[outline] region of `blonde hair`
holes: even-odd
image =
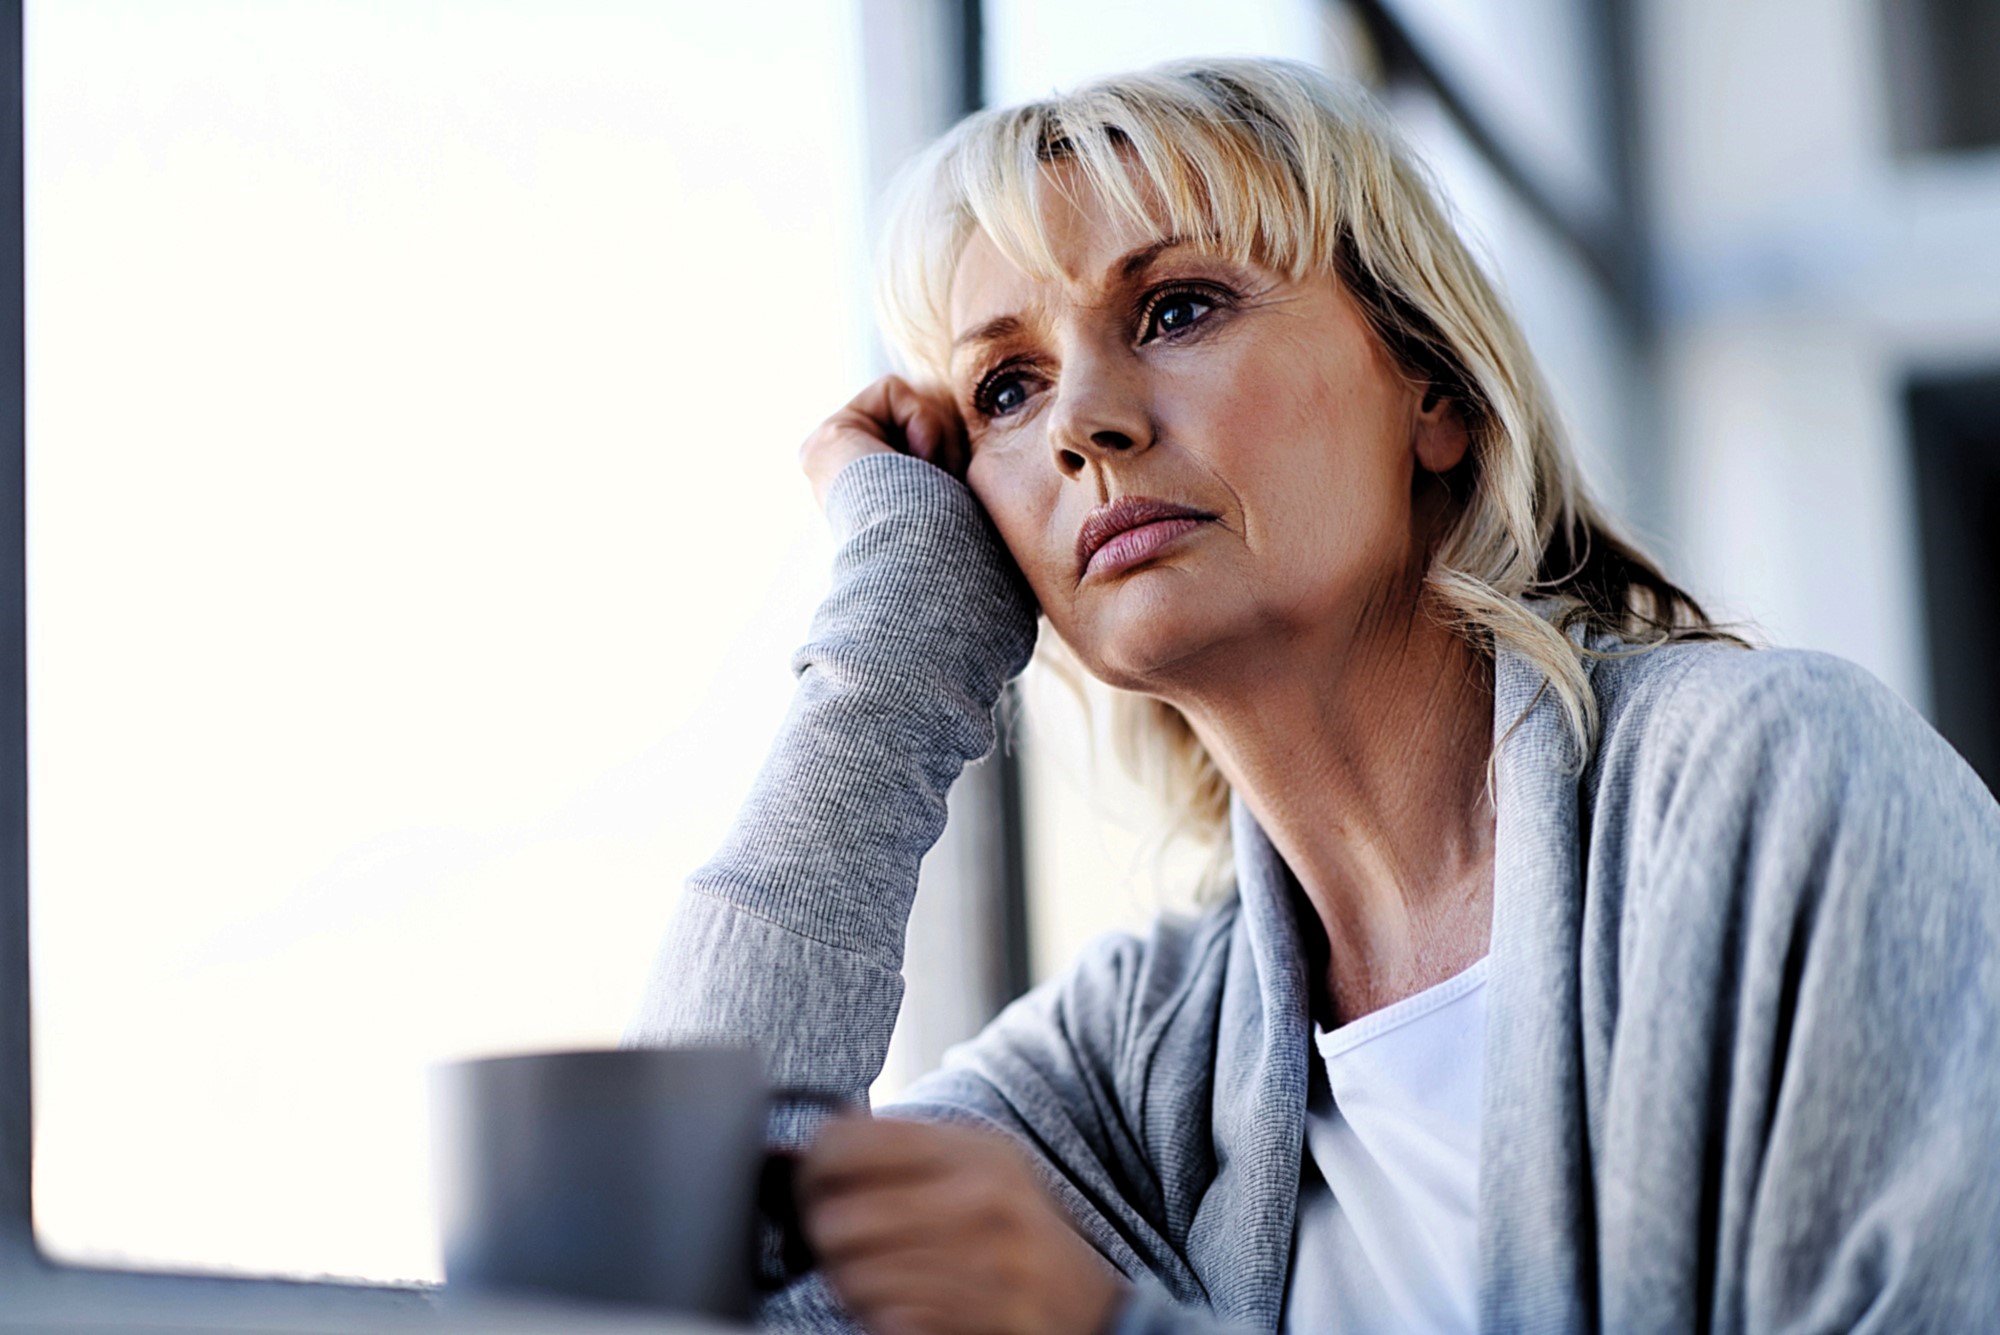
[[[1023,271],[1048,277],[1058,270],[1039,207],[1052,163],[1073,165],[1088,188],[1140,227],[1205,239],[1237,262],[1254,261],[1293,278],[1336,274],[1400,369],[1446,394],[1464,414],[1473,446],[1446,480],[1457,505],[1425,573],[1426,590],[1482,654],[1502,644],[1544,672],[1585,757],[1594,746],[1599,716],[1584,664],[1593,654],[1641,652],[1678,638],[1730,638],[1618,530],[1588,494],[1536,364],[1518,328],[1450,222],[1427,175],[1368,93],[1297,62],[1259,59],[1193,59],[1102,80],[1061,96],[970,115],[904,170],[895,190],[877,271],[879,313],[886,339],[910,378],[941,388],[947,380],[951,334],[946,305],[957,259],[975,227]],[[1112,734],[1129,769],[1164,799],[1180,830],[1221,844],[1227,833],[1228,785],[1178,710],[1153,698],[1119,692]]]

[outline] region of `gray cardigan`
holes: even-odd
[[[1557,705],[1530,664],[1502,650],[1495,665],[1497,845],[1479,1209],[1481,1325],[1487,1331],[1953,1330],[2000,1327],[2000,810],[1959,757],[1912,711],[1859,668],[1820,654],[1688,644],[1591,664],[1603,738],[1582,767]],[[630,1042],[761,1041],[777,1080],[863,1100],[882,1063],[901,996],[903,939],[921,858],[941,832],[950,782],[993,743],[992,703],[1033,646],[1034,608],[976,502],[953,478],[911,457],[878,454],[842,470],[827,504],[840,541],[832,590],[798,656],[794,707],[732,833],[681,896]],[[1138,1285],[1118,1319],[1121,1334],[1276,1328],[1291,1259],[1311,1047],[1300,894],[1286,867],[1240,803],[1233,811],[1237,893],[1209,911],[1095,942],[1068,971],[1019,1000],[884,1114],[976,1122],[1017,1136],[1088,1239]],[[789,1329],[853,1329],[815,1276],[766,1303],[764,1324]],[[781,1109],[773,1135],[796,1141],[818,1114]]]

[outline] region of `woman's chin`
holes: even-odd
[[[1202,662],[1211,661],[1225,638],[1191,607],[1123,608],[1083,644],[1070,641],[1079,658],[1100,681],[1121,689],[1156,694],[1168,692],[1175,684],[1200,671]]]

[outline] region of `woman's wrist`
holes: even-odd
[[[958,512],[966,505],[977,511],[978,503],[964,483],[935,465],[907,454],[884,450],[858,456],[845,463],[829,482],[824,495],[824,513],[836,537],[845,540],[878,513],[910,505],[914,499],[927,510]]]
[[[943,678],[983,696],[997,697],[1001,684],[1024,667],[1034,645],[1038,614],[1033,597],[978,500],[962,482],[936,466],[908,455],[880,452],[853,459],[837,474],[827,492],[827,516],[840,545],[835,561],[834,586],[813,636],[819,641],[831,630],[851,645],[877,647],[925,659],[899,664],[899,673]]]

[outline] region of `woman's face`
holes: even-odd
[[[1414,597],[1430,507],[1412,498],[1418,470],[1445,471],[1461,459],[1467,443],[1457,412],[1399,373],[1336,278],[1315,275],[1298,281],[1133,227],[1083,191],[1052,192],[1048,222],[1061,277],[1041,281],[1013,266],[979,230],[966,244],[951,291],[952,389],[969,434],[968,483],[989,512],[1055,629],[1094,675],[1114,685],[1175,698],[1178,685],[1291,650],[1340,653],[1371,619],[1407,611]]]

